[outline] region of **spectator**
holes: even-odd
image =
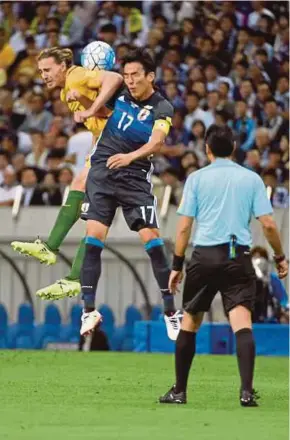
[[[26,163],[25,165],[26,158],[24,154],[22,153],[18,153],[14,154],[11,160],[12,165],[14,169],[17,174],[21,172],[24,167],[25,169]]]
[[[64,162],[66,153],[65,149],[55,149],[51,151],[50,151],[47,156],[47,167],[48,171],[57,171]]]
[[[254,11],[249,15],[248,22],[248,26],[253,29],[256,29],[257,27],[258,22],[262,15],[266,15],[274,19],[275,18],[271,11],[268,9],[264,8],[264,2],[262,1],[252,1],[251,3]]]
[[[200,120],[205,123],[206,127],[208,127],[211,123],[211,121],[208,122],[208,116],[206,112],[199,107],[199,95],[195,92],[190,92],[192,93],[188,93],[186,98],[185,103],[187,114],[185,118],[184,124],[185,128],[189,133],[191,130],[192,125],[195,120]]]
[[[236,22],[236,18],[234,15],[230,14],[225,14],[221,17],[220,26],[225,35],[225,49],[231,53],[234,49],[236,44],[237,38],[237,31],[235,28]]]
[[[251,251],[252,262],[254,267],[257,278],[257,298],[254,315],[254,322],[262,322],[274,320],[285,323],[285,321],[289,324],[289,303],[288,296],[283,284],[275,272],[271,271],[271,269],[268,252],[265,248],[256,245]]]
[[[254,117],[257,119],[258,125],[262,125],[263,124],[264,112],[264,107],[266,102],[271,96],[271,90],[269,84],[264,81],[257,85],[257,96],[253,112]]]
[[[48,153],[46,149],[45,150],[44,137],[43,132],[42,132],[38,130],[32,130],[31,129],[30,134],[32,141],[32,152],[26,156],[26,165],[30,167],[36,167],[43,168],[43,170],[46,166],[46,161]]]
[[[45,205],[54,206],[60,206],[62,203],[62,195],[60,190],[57,184],[56,174],[52,172],[48,172],[45,176],[42,183],[40,185],[40,189],[42,192],[42,199]]]
[[[236,96],[236,100],[241,99],[246,102],[247,106],[247,116],[252,117],[254,110],[255,105],[257,104],[256,99],[256,95],[255,95],[252,82],[247,79],[242,81],[238,90],[238,92]]]
[[[98,38],[113,47],[117,46],[122,41],[118,40],[117,28],[114,24],[110,23],[107,23],[101,27],[99,32],[98,34]],[[157,42],[158,44],[158,39]]]
[[[249,28],[245,27],[244,27],[239,30],[237,37],[236,53],[240,53],[246,56],[246,57],[250,57],[253,50],[253,43],[251,40],[251,32]]]
[[[198,159],[198,163],[196,165],[203,167],[208,163],[207,158],[205,150],[204,140],[206,129],[205,125],[202,121],[196,120],[197,121],[193,122],[191,132],[191,136],[190,140],[188,144],[188,149],[193,151],[196,155]]]
[[[45,205],[42,195],[42,191],[38,187],[38,179],[36,169],[32,167],[26,167],[21,171],[20,178],[20,182],[23,187],[23,194],[22,203],[24,207],[30,206]]]
[[[14,170],[12,167],[8,167],[4,170],[3,175],[3,182],[0,186],[0,207],[3,206],[12,206],[15,198],[16,184],[16,175]]]
[[[10,157],[9,153],[1,149],[0,152],[0,184],[2,184],[4,180],[4,172],[7,168],[10,162]]]
[[[271,149],[270,140],[270,134],[268,129],[263,127],[256,129],[256,134],[255,141],[256,147],[258,150],[260,154],[261,158],[261,164],[262,168],[264,168],[268,165],[269,157],[269,153]]]
[[[16,55],[20,52],[25,50],[26,46],[25,38],[29,35],[29,20],[24,16],[20,16],[17,21],[16,23],[16,27],[17,31],[10,37],[9,44],[13,50]]]
[[[121,16],[117,14],[117,9],[118,5],[117,2],[111,1],[103,1],[100,6],[100,8],[97,14],[97,18],[96,23],[97,23],[96,30],[96,34],[98,34],[101,28],[109,24],[113,24],[116,28],[119,35],[122,31],[122,28],[123,20]]]
[[[245,153],[253,147],[255,141],[256,127],[255,123],[253,119],[247,116],[247,105],[245,101],[239,101],[236,103],[235,114],[235,119],[233,123],[233,128],[235,135],[236,140],[238,149]]]
[[[287,129],[285,125],[283,118],[279,113],[277,104],[274,98],[269,98],[266,102],[264,112],[265,110],[264,126],[269,129],[270,140],[278,142],[281,140],[282,135],[287,133]]]
[[[41,49],[49,47],[60,46],[64,47],[65,46],[69,46],[70,42],[69,37],[61,33],[61,25],[58,19],[54,17],[47,18],[46,28],[44,33],[40,34],[35,37],[36,45],[38,49]]]
[[[146,46],[146,40],[149,28],[146,16],[142,15],[139,9],[135,8],[132,2],[128,1],[123,1],[118,3],[118,12],[120,16],[124,19],[124,35],[129,39],[133,40],[133,43],[138,46]]]
[[[261,174],[262,170],[262,168],[260,164],[260,154],[258,150],[254,149],[255,150],[250,150],[246,152],[246,159],[244,165],[251,170],[256,172],[257,174]]]
[[[75,14],[73,8],[73,3],[68,1],[57,1],[56,16],[60,22],[61,26],[61,30],[62,34],[68,38],[70,45],[74,46],[75,45],[79,45],[82,41],[84,29],[84,25],[80,20]]]
[[[174,107],[174,108],[179,109],[183,109],[184,107],[184,101],[181,97],[178,90],[177,82],[175,81],[169,81],[165,86],[165,91],[167,98],[168,99],[169,99]]]
[[[285,119],[289,119],[289,77],[286,75],[281,75],[279,78],[277,83],[277,87],[275,95],[275,99],[279,106],[282,108],[283,112],[283,116]]]
[[[32,21],[29,29],[32,35],[36,35],[45,32],[47,17],[49,16],[50,6],[49,2],[43,1],[36,3],[36,15]]]
[[[53,118],[50,112],[45,109],[45,99],[44,95],[34,93],[31,98],[30,103],[30,112],[27,116],[22,124],[18,129],[25,132],[29,132],[34,129],[43,132],[48,131]]]
[[[172,204],[176,206],[178,206],[181,200],[183,189],[183,187],[179,179],[179,175],[177,171],[173,168],[168,168],[161,172],[159,177],[162,181],[164,185],[172,187],[172,191],[170,200],[170,204]]]
[[[65,166],[61,168],[58,175],[58,181],[60,185],[61,191],[64,192],[64,189],[68,186],[70,186],[73,180],[74,176],[74,174],[71,168],[67,166]]]

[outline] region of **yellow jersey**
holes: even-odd
[[[83,111],[86,109],[77,101],[67,102],[66,95],[69,90],[77,90],[82,95],[93,101],[97,98],[99,91],[100,86],[99,71],[92,71],[79,66],[72,66],[67,72],[65,86],[61,91],[61,100],[66,103],[69,108],[73,113],[77,111]],[[93,135],[98,137],[101,133],[105,126],[108,118],[92,117],[87,119],[84,123],[87,129],[93,133]]]

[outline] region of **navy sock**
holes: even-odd
[[[236,339],[236,347],[238,363],[241,380],[241,389],[247,391],[252,392],[253,384],[254,368],[255,360],[255,342],[253,336],[252,330],[248,328],[243,328],[235,333]]]
[[[157,238],[152,240],[151,240],[145,244],[145,249],[148,254],[150,258],[155,278],[157,282],[161,292],[164,304],[164,311],[166,314],[170,314],[175,311],[174,296],[169,292],[168,286],[170,271],[169,264],[165,252],[163,239]]]
[[[89,310],[95,309],[95,301],[96,291],[98,283],[101,273],[101,253],[104,247],[104,243],[97,239],[93,237],[87,236],[85,240],[85,254],[80,278],[81,284],[82,299],[84,300],[84,307],[86,311],[91,311]]]

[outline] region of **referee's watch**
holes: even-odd
[[[277,255],[279,256],[274,255],[273,258],[276,264],[278,264],[285,260],[286,258],[284,254],[282,255]]]

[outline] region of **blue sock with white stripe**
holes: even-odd
[[[152,267],[154,274],[156,280],[160,289],[162,296],[164,304],[164,313],[169,315],[175,312],[174,297],[170,292],[168,288],[169,277],[170,273],[170,269],[168,261],[166,256],[164,244],[163,240],[160,238],[156,238],[151,240],[144,245],[145,249],[151,260]]]
[[[81,285],[82,298],[84,301],[84,307],[86,311],[90,311],[95,309],[95,301],[96,291],[98,283],[101,273],[101,253],[104,247],[104,243],[97,239],[93,237],[87,236],[85,240],[86,250],[80,277]]]

